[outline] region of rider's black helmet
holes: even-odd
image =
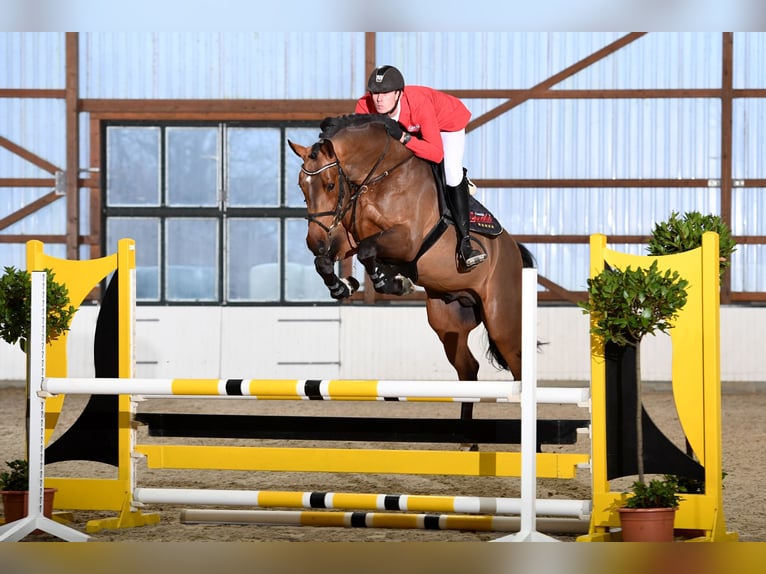
[[[385,93],[404,89],[405,83],[404,78],[400,71],[395,67],[389,65],[385,65],[374,69],[368,79],[367,88],[370,93]]]

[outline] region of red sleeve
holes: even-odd
[[[402,110],[400,116],[400,121],[409,132],[413,134],[413,138],[407,143],[407,147],[417,156],[436,163],[442,161],[444,153],[441,135],[442,131],[456,131],[465,128],[470,118],[470,112],[459,99],[447,94],[427,87],[417,86],[407,86],[402,97]]]
[[[444,154],[443,146],[436,114],[432,106],[426,105],[418,105],[414,108],[410,110],[412,114],[411,118],[418,118],[411,123],[419,125],[419,132],[414,135],[406,145],[415,155],[424,159],[437,163],[442,162]]]

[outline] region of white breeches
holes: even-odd
[[[463,178],[463,162],[465,143],[465,129],[453,132],[441,132],[444,154],[444,164],[446,185],[455,187],[459,185]]]

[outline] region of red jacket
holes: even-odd
[[[440,132],[457,131],[466,127],[471,117],[470,111],[458,98],[425,86],[407,85],[404,89],[400,99],[400,109],[399,121],[413,136],[406,145],[417,156],[437,163],[442,161],[444,154]],[[357,101],[355,113],[377,113],[370,92]]]

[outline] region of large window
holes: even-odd
[[[211,304],[333,302],[313,266],[313,257],[305,245],[306,225],[304,200],[297,183],[300,160],[288,149],[288,138],[307,145],[317,138],[316,126],[215,123],[190,125],[121,123],[104,125],[104,220],[106,253],[115,252],[118,240],[126,236],[136,240],[137,298],[141,302],[168,304],[206,303]]]

